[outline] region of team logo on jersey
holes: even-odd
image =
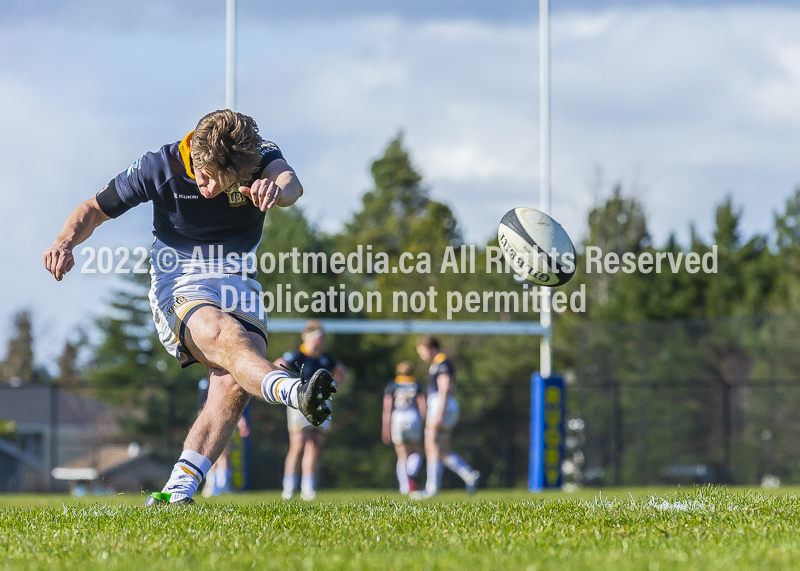
[[[237,190],[227,192],[228,199],[229,201],[229,205],[233,207],[238,207],[243,205],[247,203],[248,199],[242,193]]]
[[[178,295],[170,302],[166,309],[166,315],[171,317],[175,313],[175,309],[180,305],[189,301],[182,295]]]

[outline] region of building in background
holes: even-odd
[[[54,469],[52,475],[58,482],[67,482],[72,493],[79,495],[88,493],[99,494],[125,492],[133,493],[160,488],[161,483],[169,476],[170,467],[157,457],[150,448],[141,448],[136,442],[128,445],[107,445],[83,457],[75,459]]]
[[[100,450],[120,437],[121,431],[113,409],[96,401],[63,391],[52,385],[25,384],[20,386],[0,385],[0,421],[5,428],[0,438],[0,492],[23,492],[66,491],[69,487],[67,482],[53,479],[51,473],[55,467],[69,464],[77,459],[88,456]]]

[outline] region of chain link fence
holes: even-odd
[[[573,457],[567,467],[575,481],[585,484],[641,485],[680,483],[721,483],[773,485],[800,482],[800,336],[800,316],[772,316],[642,323],[631,325],[588,326],[581,332],[580,365],[568,392]]]

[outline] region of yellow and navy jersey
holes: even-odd
[[[428,389],[428,393],[438,393],[438,385],[437,380],[439,375],[446,374],[450,376],[449,392],[452,392],[455,387],[455,368],[452,362],[448,359],[444,353],[438,353],[434,359],[429,369],[430,379]]]
[[[313,358],[305,353],[302,346],[298,350],[286,352],[282,356],[283,360],[287,362],[288,366],[298,371],[302,371],[302,380],[306,381],[310,380],[314,373],[321,369],[326,369],[331,373],[338,363],[332,355],[324,353],[318,358]]]
[[[189,149],[192,132],[181,141],[166,145],[155,152],[149,152],[136,161],[125,171],[116,176],[96,197],[104,213],[113,218],[144,202],[153,202],[153,233],[158,240],[179,252],[190,255],[198,245],[206,251],[208,245],[221,246],[223,257],[232,252],[240,254],[253,251],[260,242],[265,215],[252,201],[237,191],[225,192],[211,198],[205,198],[199,192],[192,167]],[[258,178],[269,163],[284,156],[273,142],[263,141],[261,147],[261,162],[248,186]],[[221,251],[214,247],[213,252]]]
[[[391,395],[393,403],[393,410],[418,410],[417,395],[423,394],[423,387],[413,376],[398,375],[393,382],[390,382],[385,389],[385,395]]]

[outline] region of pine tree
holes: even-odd
[[[443,289],[448,280],[452,280],[452,274],[440,274],[440,269],[447,247],[461,246],[462,237],[452,210],[446,205],[430,198],[420,175],[413,166],[408,151],[403,147],[402,135],[398,135],[388,146],[382,157],[373,162],[371,169],[375,187],[363,195],[361,208],[345,226],[344,231],[335,238],[335,248],[342,252],[355,252],[360,246],[365,252],[369,246],[373,256],[384,252],[389,258],[388,268],[399,267],[401,254],[408,253],[413,257],[404,259],[405,267],[415,267],[413,272],[363,273],[347,277],[348,285],[363,292],[369,289],[380,291],[384,300],[383,317],[391,315],[402,318],[442,318],[430,311],[429,305],[422,313],[398,312],[397,316],[391,307],[393,292],[404,291],[410,295],[416,291],[426,292],[430,286],[438,286]],[[425,266],[426,255],[431,264]]]
[[[603,256],[609,253],[613,253],[620,257],[624,254],[630,252],[637,255],[650,246],[651,239],[648,231],[644,207],[636,197],[623,197],[622,188],[618,183],[614,188],[612,197],[602,204],[597,206],[588,215],[589,236],[584,245],[598,247]],[[610,302],[614,292],[611,291],[613,282],[620,276],[619,272],[613,275],[605,272],[598,273],[594,271],[587,279],[587,286],[594,301],[601,307]]]
[[[778,282],[769,302],[769,311],[774,313],[797,312],[800,308],[800,187],[798,187],[792,196],[788,197],[783,213],[774,215],[774,230],[776,246],[775,275]]]
[[[13,318],[13,327],[14,331],[9,341],[5,359],[0,367],[1,377],[8,381],[25,383],[33,381],[35,376],[35,370],[33,346],[34,342],[31,310],[24,309],[17,312]]]
[[[57,364],[59,369],[59,373],[56,379],[60,387],[76,387],[82,384],[83,380],[82,368],[78,362],[79,352],[88,342],[85,333],[81,331],[78,339],[74,341],[66,340],[61,354],[58,359]]]

